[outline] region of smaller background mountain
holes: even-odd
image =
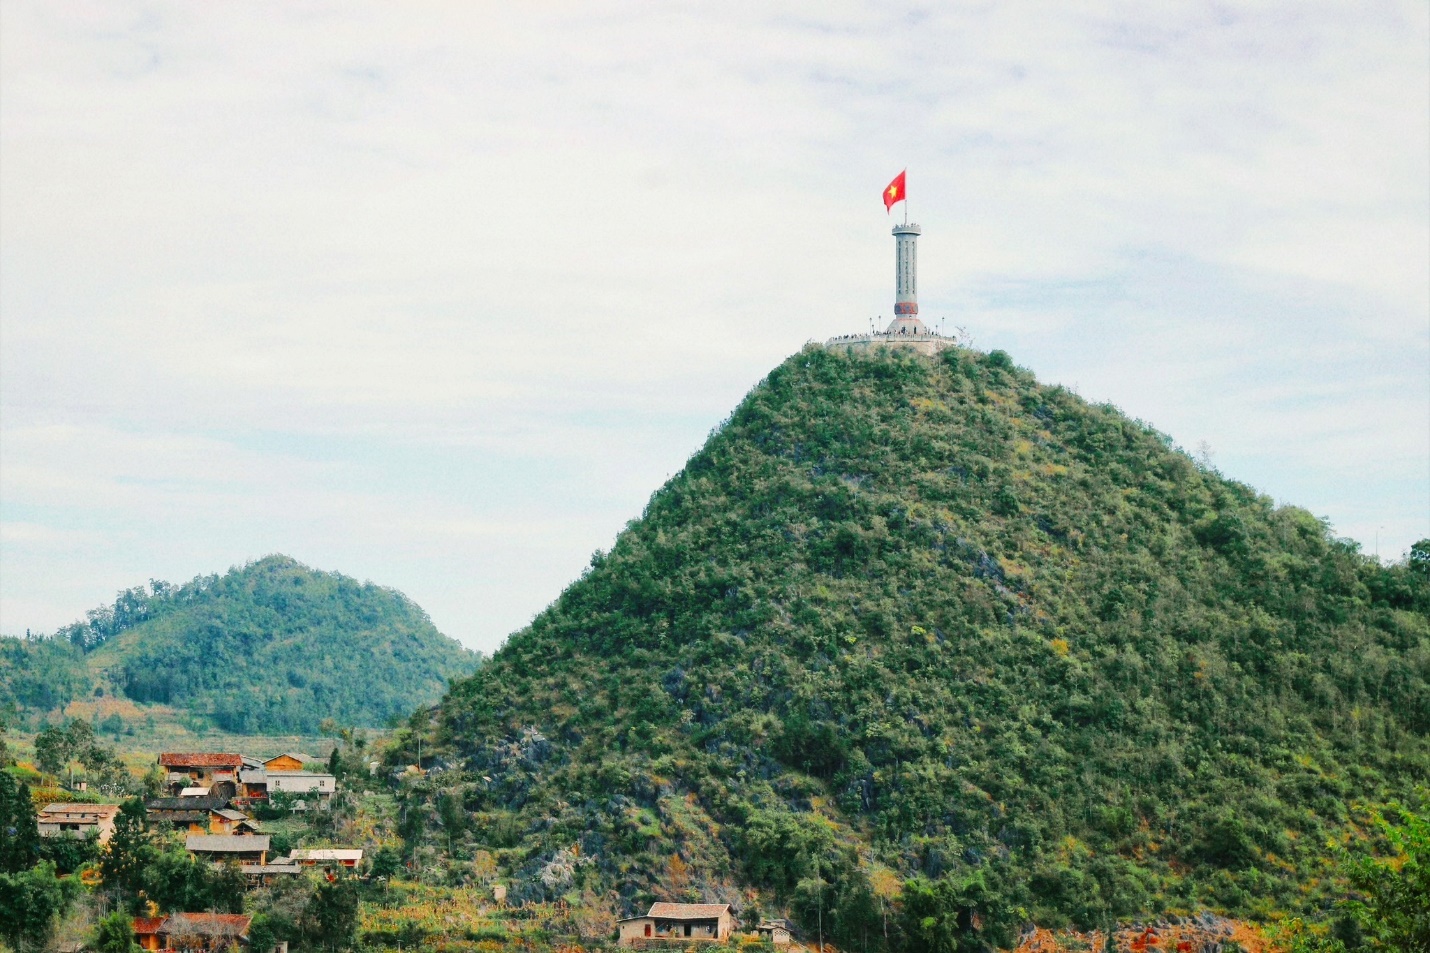
[[[440,633],[418,605],[396,590],[313,569],[285,556],[273,555],[220,575],[200,576],[178,587],[158,580],[120,593],[113,605],[90,611],[85,618],[44,639],[0,638],[0,704],[13,703],[22,715],[62,710],[72,702],[100,696],[122,696],[140,705],[167,705],[223,731],[244,734],[315,734],[324,718],[355,727],[377,727],[441,697],[449,679],[472,674],[482,657]]]

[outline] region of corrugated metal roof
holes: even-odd
[[[647,916],[653,918],[678,920],[687,919],[715,919],[731,910],[730,904],[690,904],[657,902],[652,904]]]

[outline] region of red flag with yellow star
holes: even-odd
[[[891,209],[893,204],[906,199],[906,170],[899,173],[884,191],[883,197],[887,214]]]

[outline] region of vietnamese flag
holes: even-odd
[[[906,170],[899,173],[884,191],[883,198],[887,214],[891,209],[893,204],[906,199]]]

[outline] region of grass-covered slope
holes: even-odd
[[[857,947],[901,928],[999,936],[1028,917],[1050,926],[1203,906],[1244,913],[1315,906],[1324,895],[1326,842],[1354,830],[1355,805],[1403,796],[1430,775],[1430,584],[1414,566],[1377,567],[1305,510],[1283,506],[1197,465],[1152,428],[1035,380],[1000,352],[850,357],[811,347],[774,370],[577,583],[440,704],[430,734],[453,769],[418,787],[405,816],[411,844],[431,843],[437,829],[467,850],[493,850],[521,896],[616,888],[628,910],[655,895],[738,899],[746,886]]]
[[[19,704],[62,704],[78,690],[109,687],[139,703],[161,703],[199,714],[223,730],[238,733],[316,733],[323,718],[354,726],[377,726],[439,698],[449,679],[473,672],[479,657],[437,631],[421,608],[399,592],[334,573],[315,571],[285,556],[271,556],[219,575],[201,576],[179,587],[160,582],[123,592],[116,602],[38,644],[7,640],[0,654],[0,684],[12,683]]]

